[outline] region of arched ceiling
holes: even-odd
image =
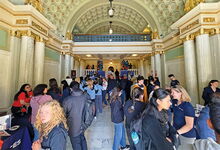
[[[141,32],[149,23],[153,30],[157,29],[161,34],[167,34],[170,30],[170,25],[184,15],[184,0],[113,0],[113,7],[115,10],[115,14],[113,18],[113,23],[116,23],[117,28],[115,29],[119,32]],[[100,27],[100,32],[106,30],[108,23],[110,19],[107,12],[109,5],[109,0],[44,0],[44,15],[53,23],[57,26],[58,32],[64,35],[67,31],[71,31],[74,29],[82,33],[88,33],[93,31],[98,33]],[[106,26],[98,25],[103,23],[104,19],[106,22]],[[124,26],[121,26],[123,22]]]

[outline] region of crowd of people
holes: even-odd
[[[35,86],[33,90],[29,84],[22,85],[19,91],[15,94],[13,103],[11,109],[13,116],[12,125],[18,125],[22,127],[27,127],[32,141],[32,150],[48,149],[55,150],[66,150],[67,137],[69,136],[73,150],[87,150],[87,142],[84,134],[87,128],[91,125],[92,121],[102,113],[104,107],[110,107],[111,111],[111,116],[110,118],[114,125],[114,139],[112,147],[113,150],[175,150],[220,150],[220,92],[218,80],[211,80],[208,86],[204,88],[203,97],[206,106],[200,111],[200,115],[196,116],[194,107],[191,103],[191,98],[187,92],[173,74],[169,74],[170,82],[170,86],[165,89],[162,88],[158,77],[150,76],[146,79],[142,76],[130,79],[125,75],[115,79],[112,73],[107,78],[103,77],[89,76],[72,79],[68,77],[61,82],[61,87],[59,87],[57,81],[53,78],[49,80],[49,87],[45,84],[39,84]],[[127,136],[128,142],[125,141]]]

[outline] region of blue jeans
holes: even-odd
[[[103,90],[102,93],[102,99],[104,104],[107,105],[108,104],[106,98],[107,91],[105,90]]]
[[[114,123],[114,129],[115,127],[114,135],[113,150],[119,150],[120,146],[123,147],[127,146],[126,145],[125,130],[123,122],[119,123]]]
[[[87,147],[87,143],[85,138],[84,133],[81,133],[81,134],[75,137],[70,137],[70,140],[72,145],[72,149],[75,150],[87,150],[88,148]]]
[[[95,104],[96,109],[96,113],[99,113],[97,112],[102,113],[102,95],[96,95]]]

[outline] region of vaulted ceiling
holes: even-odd
[[[109,0],[43,0],[44,8],[44,15],[53,23],[57,26],[58,32],[64,34],[68,31],[72,31],[78,33],[84,33],[103,34],[108,33],[109,25],[109,21],[113,21],[112,26],[114,33],[139,33],[143,32],[144,28],[149,24],[153,30],[158,30],[162,34],[166,34],[170,32],[170,25],[184,15],[184,0],[113,0],[113,8],[115,9],[115,13],[113,19],[108,16]]]

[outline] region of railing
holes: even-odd
[[[142,41],[151,41],[151,35],[149,34],[120,34],[104,35],[100,35],[84,34],[74,34],[73,39],[74,42],[125,42]]]
[[[86,77],[88,75],[93,75],[98,71],[95,69],[85,69],[85,73]]]
[[[138,76],[138,69],[130,69],[126,70],[122,70],[122,72],[120,73],[124,74],[124,73],[128,74],[132,76]],[[93,75],[97,73],[97,70],[95,69],[85,69],[85,75]],[[121,76],[123,76],[122,74]]]
[[[138,69],[128,69],[128,73],[131,75],[136,76],[138,75]]]

